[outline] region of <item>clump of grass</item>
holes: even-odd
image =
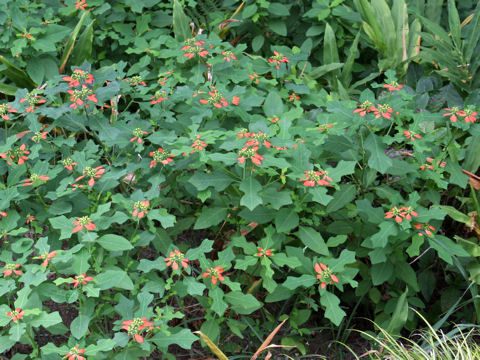
[[[375,327],[380,331],[378,335],[374,335],[363,331],[358,331],[378,346],[378,350],[371,350],[359,355],[352,350],[347,345],[343,344],[352,354],[358,360],[364,359],[375,360],[480,360],[480,345],[476,342],[474,338],[480,335],[480,333],[475,325],[457,325],[452,331],[445,333],[441,330],[435,330],[421,315],[417,313],[423,320],[426,323],[427,327],[411,339],[391,334],[384,329],[375,324]]]

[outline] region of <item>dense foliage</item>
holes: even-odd
[[[367,317],[394,334],[415,329],[419,323],[414,308],[440,326],[448,319],[479,322],[480,314],[477,285],[480,274],[478,211],[480,129],[477,124],[480,6],[456,7],[454,2],[406,2],[402,0],[296,1],[141,1],[7,1],[1,6],[0,115],[4,130],[0,132],[0,354],[13,359],[84,359],[193,358],[212,351],[222,359],[216,344],[229,356],[249,359],[271,332],[286,349],[259,348],[274,353],[304,354],[322,351],[307,345],[319,330],[327,330],[329,339],[346,340],[358,318]]]

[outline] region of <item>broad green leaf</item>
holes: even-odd
[[[392,276],[394,272],[394,268],[392,264],[388,261],[386,262],[372,265],[370,269],[370,273],[372,278],[372,282],[374,286],[377,286],[383,284],[384,282],[389,280]]]
[[[173,30],[175,37],[176,41],[182,42],[186,40],[191,37],[192,37],[192,33],[189,25],[190,21],[188,17],[185,15],[182,4],[179,0],[173,0]]]
[[[62,319],[58,311],[57,311],[50,313],[42,312],[39,317],[37,317],[30,321],[29,324],[34,327],[38,327],[42,326],[46,328],[53,326],[62,322]]]
[[[329,251],[321,234],[313,229],[314,228],[300,226],[297,235],[304,244],[312,250],[318,254],[323,255],[329,255]]]
[[[452,0],[448,0],[448,20],[450,33],[452,37],[453,41],[456,46],[456,48],[460,50],[461,48],[461,41],[460,34],[461,36],[460,20],[458,12],[454,1]]]
[[[61,60],[60,61],[59,72],[61,75],[64,71],[67,63],[73,50],[76,40],[81,29],[90,12],[88,11],[84,11],[80,19],[71,33],[67,41]]]
[[[214,171],[211,173],[205,173],[198,171],[196,171],[193,176],[188,180],[192,184],[200,191],[204,190],[211,186],[217,191],[221,191],[228,187],[233,181],[231,177],[219,171]]]
[[[93,28],[94,22],[91,22],[85,29],[78,39],[76,44],[71,55],[69,63],[73,65],[80,65],[86,60],[90,59],[92,53],[93,33]]]
[[[63,215],[58,217],[52,218],[50,218],[49,221],[54,229],[56,229],[60,230],[61,234],[59,240],[68,239],[72,236],[72,231],[74,227],[72,220],[68,219],[64,216]]]
[[[321,305],[325,307],[325,317],[332,321],[336,326],[340,325],[341,321],[346,315],[345,311],[339,306],[341,300],[337,296],[327,291],[321,293],[320,300]]]
[[[151,340],[161,349],[167,350],[168,346],[174,344],[188,350],[191,348],[191,344],[199,339],[188,329],[183,329],[178,332],[167,335],[162,332],[157,333]]]
[[[262,188],[261,184],[252,176],[243,180],[239,187],[239,188],[244,194],[240,201],[240,205],[246,206],[250,211],[254,210],[258,205],[262,204],[262,198],[258,195]]]
[[[281,98],[278,93],[274,91],[270,91],[263,105],[263,110],[266,116],[268,117],[272,117],[277,116],[283,113],[283,103]]]
[[[368,161],[368,165],[372,168],[378,171],[384,175],[388,169],[392,165],[392,161],[389,157],[385,155],[385,151],[386,147],[382,142],[380,138],[372,133],[367,138],[364,143],[364,147],[370,154]]]
[[[222,221],[226,219],[227,213],[227,209],[223,207],[208,207],[204,206],[202,212],[198,218],[194,226],[194,229],[204,229],[218,224]]]
[[[355,185],[345,184],[340,185],[340,189],[336,191],[334,195],[332,200],[328,204],[326,209],[327,213],[331,213],[343,208],[346,205],[353,202],[357,194]]]
[[[169,227],[175,226],[174,225],[176,221],[176,217],[173,215],[169,214],[165,208],[160,208],[162,209],[154,209],[150,211],[149,212],[147,216],[151,219],[158,220],[161,224],[164,229],[171,228]]]
[[[101,273],[95,277],[97,283],[100,290],[104,290],[116,287],[117,288],[128,290],[133,290],[134,286],[132,281],[126,272],[122,270],[107,270]]]
[[[224,298],[231,306],[232,310],[240,314],[246,315],[250,314],[255,311],[262,307],[262,303],[261,303],[251,294],[244,294],[238,291],[233,291],[226,294]]]
[[[286,288],[290,290],[293,290],[301,286],[304,287],[308,288],[314,285],[317,281],[316,277],[312,275],[305,274],[298,277],[296,277],[288,276],[286,280],[282,285]]]
[[[407,298],[408,288],[407,291],[402,292],[401,296],[397,300],[396,306],[388,326],[386,330],[390,334],[398,334],[405,324],[407,320],[408,316],[408,302]]]
[[[225,311],[228,307],[228,306],[224,300],[223,301],[224,293],[217,285],[211,285],[215,287],[209,291],[209,296],[212,301],[211,310],[213,310],[218,316],[222,317]]]
[[[299,217],[294,208],[282,208],[277,213],[275,220],[275,225],[278,232],[289,232],[298,226],[299,222]]]
[[[97,241],[103,248],[109,251],[123,251],[132,249],[133,247],[131,243],[128,240],[121,236],[113,234],[108,234],[99,238]]]

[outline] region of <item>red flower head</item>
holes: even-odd
[[[101,178],[103,174],[104,174],[106,170],[101,166],[95,167],[97,168],[86,167],[83,172],[84,175],[81,176],[75,179],[75,183],[76,182],[85,177],[89,177],[90,178],[88,182],[89,187],[92,187],[95,183],[95,179]]]
[[[339,283],[339,281],[336,275],[334,275],[332,270],[324,264],[322,263],[316,263],[314,267],[315,271],[317,272],[317,276],[316,276],[321,282],[321,289],[324,289],[327,285],[328,284]]]
[[[422,231],[417,232],[419,236],[423,236],[424,235],[423,233],[424,231],[427,236],[433,236],[433,231],[437,230],[432,226],[428,224],[424,224],[418,223],[414,225],[414,229],[415,228]]]
[[[303,185],[307,187],[315,187],[315,185],[324,186],[325,186],[329,185],[332,180],[333,179],[329,177],[327,172],[323,170],[319,171],[312,170],[308,171],[304,171],[305,175],[305,179],[299,179],[299,181],[303,182]]]
[[[264,249],[260,247],[258,247],[258,253],[256,253],[256,256],[261,257],[269,257],[273,254],[271,249]]]
[[[43,99],[38,95],[33,92],[31,92],[27,94],[26,98],[24,98],[20,99],[20,103],[27,102],[28,100],[29,105],[25,111],[34,113],[37,106],[38,105],[46,102],[46,99]]]
[[[86,0],[79,0],[81,1],[76,1],[75,4],[75,9],[85,10],[86,6],[88,6],[88,3],[87,5]]]
[[[64,168],[69,169],[67,170],[73,171],[73,166],[79,165],[77,163],[73,161],[70,157],[66,157],[68,158],[62,160],[62,164],[64,165]]]
[[[171,158],[175,157],[160,147],[157,151],[150,152],[150,156],[153,157],[153,161],[152,159],[150,163],[150,168],[154,167],[155,166],[159,163],[163,163],[161,164],[166,165],[173,161],[173,159]]]
[[[359,105],[359,107],[352,112],[355,113],[359,113],[360,116],[363,117],[369,112],[373,111],[373,104],[369,101],[368,100]]]
[[[86,230],[95,230],[96,228],[96,226],[88,216],[84,216],[84,217],[77,218],[77,220],[72,224],[76,225],[72,231],[72,233],[75,233],[83,229],[84,226]]]
[[[29,224],[33,222],[34,220],[35,222],[35,217],[33,215],[29,214],[27,214],[26,219],[26,224]]]
[[[98,100],[93,92],[94,91],[90,89],[84,84],[83,83],[81,89],[67,90],[67,92],[71,95],[69,100],[73,102],[68,106],[74,109],[78,109],[76,108],[84,105],[86,99],[94,103],[98,103]],[[86,107],[90,106],[88,104],[84,106]]]
[[[41,259],[45,260],[42,262],[42,267],[46,268],[51,259],[55,257],[57,253],[57,251],[53,251],[49,253],[47,252],[46,252],[39,256],[34,258],[35,259]]]
[[[395,81],[391,82],[393,83],[388,84],[384,84],[383,87],[387,88],[388,90],[392,92],[393,91],[398,91],[404,86],[400,84],[399,84]]]
[[[6,212],[0,211],[0,216],[5,217],[9,216],[8,215]]]
[[[86,350],[84,349],[80,349],[78,345],[77,345],[70,349],[69,353],[64,356],[63,358],[69,360],[86,360],[86,358],[80,354],[84,354]]]
[[[75,87],[79,86],[84,82],[87,84],[93,84],[94,79],[92,74],[91,74],[80,69],[75,69],[72,75],[70,76],[66,76],[62,77],[62,79],[69,82],[69,87]],[[83,5],[86,6],[87,4]]]
[[[184,51],[184,56],[190,59],[197,55],[204,58],[207,57],[208,53],[209,53],[203,46],[206,42],[202,40],[197,41],[194,37],[193,39],[187,39],[185,42],[186,45],[181,48],[182,51]]]
[[[16,322],[22,318],[25,313],[21,308],[17,308],[13,311],[11,311],[7,312],[7,316],[9,316],[10,317],[12,321]]]
[[[143,201],[137,201],[133,206],[134,209],[132,214],[134,217],[138,217],[140,219],[144,217],[144,215],[148,213],[148,207],[150,206],[150,202],[147,200]]]
[[[0,117],[4,119],[5,120],[10,120],[8,113],[16,113],[17,111],[17,110],[12,108],[12,106],[4,103],[0,105]]]
[[[122,329],[127,331],[128,335],[133,336],[133,337],[137,342],[142,343],[144,342],[144,338],[142,335],[143,330],[147,327],[148,327],[147,331],[151,329],[153,325],[153,323],[148,321],[146,317],[142,317],[144,318],[136,318],[132,320],[127,320],[122,322]]]
[[[28,158],[29,157],[25,155],[31,154],[29,153],[31,152],[26,150],[26,146],[27,145],[23,144],[18,147],[17,147],[12,150],[7,151],[7,153],[0,153],[0,158],[6,159],[7,164],[11,166],[13,162],[17,162],[18,165],[22,165]]]
[[[476,116],[478,115],[477,112],[474,111],[470,109],[465,109],[463,113],[464,113],[464,121],[467,123],[472,122],[470,123],[474,123],[477,119]]]
[[[47,136],[45,136],[49,133],[46,131],[44,132],[36,132],[31,138],[31,140],[37,143],[39,143],[42,139],[45,140],[47,139]]]
[[[153,105],[162,103],[163,101],[168,99],[166,91],[159,91],[155,92],[155,95],[150,98],[152,106]]]
[[[48,179],[51,179],[45,175],[31,174],[31,177],[28,179],[24,180],[23,186],[29,186],[37,182],[50,180]]]
[[[184,257],[185,255],[181,252],[179,250],[175,249],[175,250],[170,252],[170,257],[164,259],[166,263],[166,267],[171,265],[173,270],[178,270],[180,265],[185,269],[187,269],[189,260]]]
[[[279,53],[276,51],[274,51],[274,55],[269,58],[268,61],[270,63],[274,64],[276,69],[279,69],[281,63],[289,63],[289,59],[282,55],[284,54]]]
[[[224,51],[220,54],[224,55],[223,60],[229,62],[233,60],[237,60],[237,59],[232,51]]]
[[[94,280],[93,277],[88,276],[87,278],[86,273],[84,273],[81,275],[75,276],[75,279],[71,281],[75,288],[79,286],[80,284],[85,285],[89,282]]]
[[[254,75],[249,75],[251,74],[248,75],[250,79],[256,83],[257,85],[259,82],[259,75],[256,73],[252,74]]]
[[[289,95],[289,101],[293,102],[295,100],[299,100],[300,98],[301,97],[295,94],[297,93],[293,92]]]
[[[20,268],[21,264],[6,264],[3,270],[4,277],[7,277],[12,275],[13,274],[18,275],[22,275],[23,274],[21,270],[17,270]]]
[[[383,117],[386,119],[391,119],[391,115],[393,112],[393,110],[391,106],[387,104],[383,104],[383,105],[378,104],[378,107],[376,107],[372,106],[371,109],[375,115],[376,118]]]
[[[247,147],[242,148],[238,154],[238,161],[240,164],[244,164],[246,160],[247,159],[251,159],[252,163],[258,165],[262,165],[262,160],[264,160],[264,157],[257,153],[257,151],[259,147],[255,146],[251,148]]]
[[[148,134],[148,132],[141,129],[141,128],[137,128],[133,130],[133,135],[135,136],[131,138],[130,141],[131,142],[135,141],[136,140],[138,144],[141,144],[143,141],[142,137]]]
[[[211,96],[207,99],[200,99],[199,102],[203,104],[212,104],[217,108],[227,107],[229,103],[226,100],[222,95],[216,88],[212,86],[210,91],[207,93]],[[234,101],[236,101],[238,106],[238,97],[235,97]]]
[[[214,286],[216,284],[218,280],[223,281],[224,281],[224,278],[222,274],[224,270],[223,269],[221,266],[215,266],[217,267],[212,267],[206,270],[205,273],[202,274],[202,277],[209,278],[211,278],[211,281]]]
[[[449,118],[451,122],[456,122],[458,119],[457,115],[461,116],[465,116],[465,112],[458,107],[454,106],[456,107],[448,108],[443,109],[450,112],[443,114],[443,117],[450,116]]]
[[[421,139],[422,137],[422,136],[412,131],[407,130],[403,131],[403,132],[406,138],[412,140],[410,141],[415,141],[417,139]]]
[[[404,219],[411,220],[412,216],[418,216],[418,212],[417,214],[410,206],[408,207],[402,206],[404,207],[398,208],[395,205],[391,210],[385,213],[385,218],[390,219],[390,218],[394,218],[396,222],[401,223]]]
[[[238,106],[239,104],[239,97],[235,96],[233,96],[231,103],[234,105]]]

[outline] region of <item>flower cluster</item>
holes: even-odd
[[[194,38],[190,39],[188,39],[184,42],[187,44],[180,49],[185,52],[184,53],[183,57],[184,56],[190,59],[197,55],[204,58],[208,55],[209,52],[202,46],[205,44],[205,41],[201,40],[198,41]]]
[[[23,186],[29,186],[41,181],[46,181],[50,179],[50,178],[45,175],[40,175],[33,173],[28,179],[24,180]]]
[[[77,218],[77,220],[73,223],[75,226],[73,230],[72,229],[72,233],[75,233],[81,230],[85,227],[86,230],[92,230],[96,229],[96,226],[88,216],[82,216],[84,217]]]
[[[128,79],[124,79],[124,81],[128,82],[131,86],[140,86],[138,85],[146,86],[146,83],[140,75],[135,75],[137,76],[132,76],[132,77]]]
[[[78,109],[76,108],[84,105],[86,99],[94,103],[98,103],[98,99],[96,98],[96,94],[94,94],[92,89],[90,89],[85,85],[83,83],[81,89],[72,89],[66,91],[71,95],[69,100],[73,102],[68,106],[74,109]],[[90,105],[86,104],[85,107],[86,108]]]
[[[300,95],[299,97],[295,92],[292,92],[289,96],[289,101],[292,102],[295,100],[299,100],[300,99]]]
[[[134,209],[132,215],[132,216],[137,217],[140,219],[144,217],[144,215],[148,213],[148,209],[150,205],[150,202],[147,200],[143,200],[145,201],[138,201],[134,203],[133,208]]]
[[[29,92],[26,96],[26,98],[24,98],[20,99],[20,103],[28,102],[29,106],[26,109],[27,112],[35,112],[37,105],[42,104],[46,102],[46,99],[41,98],[41,97],[34,92]]]
[[[0,107],[0,117],[4,119],[5,120],[10,120],[8,113],[15,113],[18,111],[15,109],[11,107],[13,106],[6,104],[1,104]]]
[[[333,272],[329,267],[322,263],[315,263],[314,268],[317,273],[316,277],[320,280],[321,284],[321,289],[324,289],[327,285],[328,284],[339,283],[338,277],[337,276],[333,274]]]
[[[144,338],[142,335],[143,330],[147,327],[150,329],[153,328],[153,323],[149,322],[146,317],[142,317],[144,318],[135,318],[132,320],[127,320],[122,322],[122,329],[126,330],[128,334],[128,335],[133,336],[133,337],[137,342],[142,343],[144,342]]]
[[[0,158],[6,159],[7,164],[11,166],[12,162],[16,162],[18,165],[22,165],[27,159],[28,161],[28,156],[26,155],[30,154],[30,151],[26,150],[26,146],[27,145],[23,144],[18,147],[16,147],[12,150],[10,150],[5,153],[0,153]]]
[[[422,136],[415,132],[408,130],[403,131],[403,132],[406,138],[412,141],[415,141],[417,139],[421,139],[422,137]]]
[[[259,75],[256,73],[255,72],[252,76],[251,74],[248,75],[250,79],[256,83],[257,85],[259,82]]]
[[[196,138],[191,146],[194,149],[189,153],[192,154],[196,151],[202,151],[206,148],[207,144],[205,141],[201,140],[202,135],[197,135]]]
[[[166,91],[156,91],[154,97],[153,95],[150,99],[151,101],[149,102],[153,105],[162,103],[163,101],[168,99],[168,97],[166,95]]]
[[[394,218],[397,223],[400,223],[404,220],[402,219],[411,220],[413,216],[418,216],[418,213],[414,211],[412,207],[411,206],[407,207],[404,206],[398,209],[395,205],[391,210],[385,213],[385,218],[390,219],[390,218]]]
[[[83,175],[80,176],[75,179],[75,183],[84,178],[85,177],[89,177],[88,183],[89,187],[93,187],[95,183],[95,179],[98,179],[102,177],[106,170],[101,166],[95,167],[97,168],[86,167],[83,172]]]
[[[429,169],[431,170],[435,170],[435,166],[433,164],[434,159],[429,157],[426,158],[426,163],[420,166],[421,171],[422,170]],[[446,166],[446,162],[439,161],[438,160],[437,165],[439,168],[443,168]]]
[[[5,278],[6,277],[13,275],[12,274],[18,275],[22,275],[23,274],[21,270],[17,270],[21,267],[21,264],[6,264],[3,270],[3,274]]]
[[[305,179],[300,179],[299,181],[303,182],[303,185],[307,187],[313,187],[316,185],[322,186],[326,186],[330,184],[332,180],[333,179],[329,177],[327,172],[323,170],[318,171],[312,170],[308,170],[310,171],[304,171],[305,175]]]
[[[24,317],[22,316],[26,313],[20,308],[16,308],[15,310],[7,312],[7,316],[10,317],[13,322],[16,322]]]
[[[392,81],[392,82],[388,84],[388,83],[383,85],[384,88],[388,89],[388,91],[392,92],[394,91],[398,91],[404,86],[395,81]]]
[[[179,250],[175,249],[175,250],[170,252],[169,257],[164,259],[165,263],[166,261],[166,266],[170,266],[171,265],[173,270],[178,270],[180,265],[185,269],[187,269],[189,260],[185,258],[185,255],[181,252]]]
[[[418,223],[414,225],[413,226],[413,227],[420,231],[418,233],[419,236],[424,236],[423,232],[428,236],[433,236],[433,231],[437,230],[432,225],[426,224]]]
[[[278,69],[280,68],[280,64],[283,63],[289,63],[289,59],[282,54],[277,52],[277,51],[273,51],[274,55],[272,56],[268,59],[268,62],[272,64],[275,64],[275,68]]]
[[[69,360],[86,360],[86,358],[80,354],[84,354],[86,350],[87,349],[80,349],[78,345],[75,346],[68,351],[70,352],[63,357],[63,358]]]
[[[391,114],[392,116],[393,111],[392,107],[388,104],[378,104],[378,107],[373,106],[369,109],[374,113],[376,119],[382,117],[386,119],[391,119]]]
[[[357,109],[354,110],[353,113],[359,113],[360,116],[363,117],[368,113],[372,111],[373,104],[369,101],[367,100],[360,104]]]
[[[168,163],[173,162],[173,157],[175,157],[165,150],[159,146],[158,150],[154,151],[149,154],[153,158],[150,163],[150,168],[155,167],[158,163],[162,163],[163,165],[167,165]]]
[[[94,79],[92,74],[91,74],[80,69],[75,69],[72,74],[71,76],[66,76],[62,77],[63,80],[69,82],[69,87],[77,87],[84,83],[89,84],[93,84]]]
[[[82,274],[74,277],[76,278],[71,281],[75,288],[79,286],[80,284],[85,285],[89,282],[94,280],[93,277],[87,276],[86,277],[86,273],[84,273]]]
[[[212,104],[217,108],[228,107],[229,103],[226,99],[213,85],[208,93],[210,98],[203,98],[199,100],[200,103],[205,104]],[[231,102],[234,106],[239,104],[239,97],[235,96],[233,96]],[[200,91],[199,91],[192,96],[196,97],[197,95],[198,94],[202,94],[206,92]]]
[[[42,267],[46,268],[48,265],[51,259],[55,257],[57,255],[57,251],[54,251],[50,252],[46,252],[41,255],[37,257],[34,257],[34,259],[41,259],[45,260],[42,262]]]
[[[45,136],[49,133],[46,131],[42,132],[36,132],[35,131],[34,136],[31,137],[31,140],[37,143],[39,143],[42,139],[45,140],[47,139],[47,136]]]
[[[140,128],[135,128],[133,131],[133,135],[134,135],[130,140],[130,142],[132,142],[136,140],[138,144],[141,144],[143,141],[142,137],[148,134],[148,132],[143,130]]]
[[[73,161],[70,157],[66,157],[68,158],[64,159],[61,161],[64,166],[67,170],[73,171],[73,166],[79,165],[77,163]]]
[[[237,59],[232,51],[224,51],[221,53],[224,57],[223,56],[223,60],[229,62],[233,60],[237,60]]]
[[[273,254],[271,249],[264,249],[260,247],[257,248],[259,252],[255,254],[257,255],[255,256],[262,257],[269,257]]]
[[[449,116],[450,121],[453,122],[457,122],[458,118],[458,116],[463,117],[463,120],[467,123],[472,122],[470,123],[474,123],[477,119],[476,117],[478,114],[474,111],[470,109],[461,110],[459,107],[453,107],[451,108],[445,108],[446,111],[450,111],[447,113],[443,114],[444,117]]]
[[[86,2],[86,0],[82,0],[78,1],[78,0],[75,3],[75,9],[77,10],[81,9],[79,10],[85,10],[85,8],[89,5]]]
[[[202,277],[207,278],[211,278],[211,281],[214,286],[216,284],[218,280],[223,281],[225,280],[223,275],[221,274],[225,271],[224,270],[221,266],[215,266],[217,267],[212,267],[205,270],[205,273],[202,274]]]

